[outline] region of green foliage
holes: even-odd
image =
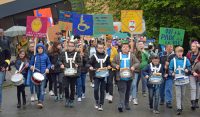
[[[89,3],[92,4],[87,7],[84,8],[85,13],[91,14],[102,14],[105,10],[105,8],[110,7],[109,11],[114,11],[114,12],[113,16],[116,21],[120,21],[121,17],[121,10],[143,10],[143,16],[145,17],[146,29],[147,35],[146,33],[147,38],[155,38],[157,44],[158,40],[160,27],[177,28],[186,30],[185,35],[183,47],[188,49],[189,48],[188,43],[192,40],[198,40],[200,37],[200,6],[200,0],[79,0],[81,1],[85,4]]]

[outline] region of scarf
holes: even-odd
[[[21,46],[24,46],[27,42],[28,41],[22,42],[21,40]]]

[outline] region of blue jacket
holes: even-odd
[[[16,70],[18,70],[18,72],[21,65],[22,61],[19,57],[15,63],[13,62],[15,61],[11,61],[10,66],[15,65]],[[26,68],[20,73],[26,78],[27,78],[28,68]],[[22,70],[24,68],[26,64],[29,64],[27,63],[29,62],[23,64],[25,65],[22,66]]]
[[[36,47],[36,55],[37,56],[32,56],[30,63],[30,67],[33,66],[34,66],[35,58],[36,57],[36,61],[35,68],[36,68],[40,70],[41,70],[40,73],[43,74],[44,74],[46,69],[50,69],[51,65],[49,58],[44,52],[45,52],[45,48],[43,44],[42,43],[38,43]],[[38,47],[42,47],[43,49],[43,53],[42,54],[38,54],[37,49]],[[38,71],[35,69],[34,72],[38,72],[40,71]]]
[[[150,66],[150,64],[148,64],[142,71],[144,77],[147,75],[150,77],[152,74]],[[152,85],[149,81],[149,79],[147,79],[147,87],[154,87],[153,84]],[[162,79],[164,76],[162,64],[160,70],[158,73],[162,73]],[[156,67],[158,68],[160,64],[159,63]],[[154,67],[155,66],[152,62],[152,66]]]

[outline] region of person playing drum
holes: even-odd
[[[129,53],[130,47],[129,43],[128,45],[128,40],[123,40],[122,48],[120,49],[123,51],[118,53],[114,58],[112,62],[112,67],[116,69],[117,69],[116,75],[116,79],[118,83],[119,99],[119,104],[118,108],[119,112],[123,112],[124,104],[125,102],[125,109],[130,110],[129,99],[130,90],[132,82],[135,76],[135,69],[139,68],[140,64],[140,62],[139,61],[133,53],[132,55],[130,51]]]
[[[51,64],[49,58],[44,52],[45,52],[45,48],[43,44],[42,43],[38,43],[36,47],[36,56],[32,56],[30,63],[30,70],[33,70],[34,69],[34,74],[35,73],[37,72],[38,74],[38,72],[42,74],[43,76],[47,73],[49,73],[49,68],[50,70]],[[44,90],[46,82],[46,78],[45,78],[42,83],[43,84],[36,85],[36,89],[38,100],[38,104],[37,106],[41,108],[43,107],[44,95]],[[40,78],[42,77],[40,76],[39,76]],[[35,70],[34,67],[36,68]],[[38,71],[39,70],[41,71]]]
[[[184,77],[181,79],[185,80],[186,76],[187,78],[186,73],[187,73],[191,71],[191,66],[190,62],[187,58],[182,56],[184,51],[184,49],[180,46],[179,46],[175,48],[175,52],[176,56],[170,61],[169,68],[169,75],[171,76],[175,76],[175,84],[180,80],[176,80],[181,77],[179,76]],[[178,109],[177,111],[177,115],[180,115],[183,109],[182,106],[183,100],[185,95],[186,85],[181,85],[183,86],[175,86],[176,95],[177,109]]]
[[[160,91],[159,93],[160,88],[160,84],[156,84],[156,83],[154,84],[150,83],[150,77],[153,76],[154,73],[163,73],[163,68],[161,64],[159,63],[160,61],[160,57],[158,55],[154,54],[152,54],[152,62],[149,64],[142,70],[144,72],[142,72],[145,77],[147,80],[147,85],[149,93],[149,107],[151,111],[152,109],[155,114],[159,114],[158,107],[159,99]],[[155,93],[155,97],[154,108],[153,105],[153,97]],[[164,75],[161,76],[160,74],[160,82],[162,82],[162,77],[164,77]],[[167,77],[167,73],[165,76]]]
[[[21,73],[23,76],[25,80],[23,84],[19,86],[17,86],[17,97],[18,101],[17,108],[20,108],[21,106],[21,95],[22,93],[23,105],[26,105],[26,103],[25,88],[26,82],[28,70],[28,64],[27,66],[28,62],[27,54],[25,50],[26,49],[20,49],[18,52],[18,53],[15,60],[13,61],[11,61],[10,66],[15,65],[16,70],[17,70],[16,74],[18,74],[22,69],[24,70],[21,72]],[[24,69],[23,68],[25,67],[25,69]]]

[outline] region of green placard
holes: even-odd
[[[180,29],[168,28],[160,27],[159,42],[159,44],[170,45],[178,45],[182,46],[183,44],[184,37],[185,31],[186,30]]]
[[[129,35],[126,33],[115,33],[114,35],[118,37],[119,38],[125,38]]]

